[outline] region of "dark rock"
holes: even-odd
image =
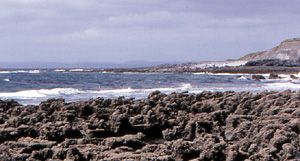
[[[167,160],[292,160],[297,160],[299,156],[300,142],[299,138],[300,132],[300,92],[287,91],[279,92],[264,92],[255,94],[247,92],[236,93],[232,92],[203,92],[198,94],[180,93],[174,93],[167,95],[157,91],[150,94],[148,98],[137,100],[124,98],[108,99],[99,98],[86,101],[67,103],[62,100],[51,99],[43,102],[38,106],[23,106],[13,101],[0,101],[0,160]]]
[[[53,155],[53,151],[50,149],[43,149],[45,150],[37,151],[33,152],[31,156],[32,159],[37,160],[44,160],[51,159]]]
[[[279,74],[272,73],[269,75],[269,79],[279,79],[281,78],[277,75]]]
[[[142,141],[145,136],[143,134],[139,133],[136,135],[126,135],[122,137],[114,137],[106,139],[106,146],[112,149],[116,149],[115,148],[124,146],[129,147],[136,150],[136,149],[140,149],[146,144]]]
[[[70,148],[67,152],[66,156],[66,160],[81,161],[85,161],[87,160],[81,152],[76,148]]]
[[[199,157],[200,155],[200,150],[194,147],[193,146],[192,144],[186,141],[180,140],[176,141],[175,141],[172,146],[173,156],[175,158],[186,160],[191,160]]]
[[[9,109],[14,107],[19,106],[19,103],[13,100],[5,100],[7,101],[0,100],[0,112],[5,112]]]
[[[290,78],[293,79],[300,79],[294,75],[290,75]]]
[[[300,60],[288,60],[272,59],[264,59],[260,60],[257,60],[249,61],[244,65],[247,66],[264,66],[281,67],[299,67],[300,65]]]
[[[261,75],[252,75],[252,79],[256,80],[260,80],[265,79],[265,77]]]

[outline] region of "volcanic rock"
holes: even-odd
[[[198,94],[180,93],[174,93],[167,95],[157,91],[150,94],[148,98],[136,100],[122,97],[114,99],[97,98],[86,101],[68,103],[60,99],[53,99],[43,102],[37,106],[23,106],[14,101],[0,101],[0,114],[1,118],[0,129],[0,160],[115,160],[155,160],[159,161],[188,160],[284,160],[300,160],[300,93],[291,91],[254,93],[244,92],[239,93],[233,92],[203,92]]]

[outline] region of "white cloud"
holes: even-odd
[[[44,54],[56,54],[58,58],[60,54],[70,53],[70,59],[81,56],[79,55],[88,52],[91,57],[98,57],[109,59],[113,59],[112,55],[119,53],[122,58],[141,57],[156,59],[160,57],[171,57],[175,59],[186,58],[198,59],[233,57],[237,57],[245,52],[263,49],[277,43],[283,38],[296,37],[300,23],[296,20],[300,18],[299,14],[294,10],[298,10],[293,0],[288,4],[284,4],[278,1],[254,3],[258,0],[251,2],[232,0],[224,1],[192,0],[77,0],[0,0],[0,43],[5,45],[0,45],[0,55],[2,59],[26,58],[31,59],[36,57],[41,60]],[[109,53],[101,57],[97,53]],[[23,52],[28,54],[22,57]],[[215,57],[215,53],[221,54]],[[42,53],[34,54],[29,53]]]
[[[79,7],[83,7],[88,6],[95,2],[94,0],[2,0],[0,3],[1,6],[20,7],[39,7],[43,6],[43,7],[47,6],[56,5],[65,5]]]
[[[205,34],[207,29],[214,30],[223,30],[232,28],[249,27],[257,25],[257,26],[266,24],[268,21],[256,17],[250,18],[241,18],[237,17],[227,18],[229,17],[221,18],[196,12],[188,13],[178,13],[163,11],[159,12],[152,12],[141,14],[131,14],[115,16],[111,16],[95,22],[84,28],[76,31],[67,33],[62,36],[64,40],[84,40],[102,38],[113,41],[114,40],[170,40],[181,37],[181,38],[188,37],[196,39],[200,36]]]

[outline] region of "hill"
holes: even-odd
[[[268,59],[290,60],[299,60],[300,58],[300,38],[292,38],[294,39],[289,39],[282,42],[277,46],[269,50],[265,51],[252,53],[244,56],[239,59],[239,60],[248,61],[252,61]]]

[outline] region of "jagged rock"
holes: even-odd
[[[164,161],[179,160],[294,160],[299,159],[300,141],[300,92],[285,91],[281,92],[264,92],[255,94],[247,92],[204,92],[197,94],[179,93],[165,94],[157,91],[150,94],[148,98],[137,100],[123,98],[109,99],[98,98],[85,101],[67,103],[63,100],[57,99],[45,101],[37,106],[23,106],[13,101],[0,101],[0,149],[0,160],[139,160],[160,160]]]
[[[269,79],[279,79],[281,78],[277,75],[279,74],[272,73],[269,75]]]
[[[29,159],[30,161],[30,159],[35,160],[44,160],[51,159],[53,155],[53,151],[50,149],[44,149],[40,151],[34,151],[31,155]]]
[[[112,137],[105,140],[105,145],[111,149],[116,149],[114,148],[125,146],[125,147],[129,147],[133,149],[140,149],[146,144],[142,141],[145,136],[141,133],[136,134],[138,135],[126,135],[122,137]]]
[[[83,161],[87,160],[80,151],[76,148],[71,148],[67,150],[66,159],[64,160],[69,161]]]
[[[293,79],[300,79],[294,75],[290,75],[290,78]]]
[[[252,79],[256,80],[260,80],[265,79],[265,77],[261,75],[252,75]]]

